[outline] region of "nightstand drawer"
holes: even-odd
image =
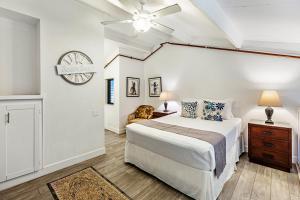
[[[272,140],[270,140],[258,138],[253,137],[251,143],[252,147],[256,148],[260,148],[265,150],[268,151],[283,152],[288,153],[289,151],[289,145],[288,141]]]
[[[251,136],[254,138],[259,137],[263,137],[267,139],[273,139],[282,140],[286,140],[286,142],[289,138],[289,134],[288,130],[280,129],[271,128],[265,127],[260,127],[256,126],[258,127],[251,127]]]
[[[265,163],[275,164],[283,166],[288,166],[289,164],[289,158],[288,153],[278,152],[265,151],[265,150],[257,148],[254,149],[253,148],[251,154],[251,158],[257,159],[262,161]]]
[[[263,123],[264,121],[253,121],[248,124],[248,139],[249,149],[248,147],[249,157],[250,161],[262,164],[289,172],[292,165],[292,149],[291,140],[292,130],[289,124],[283,123],[276,123],[272,125]]]

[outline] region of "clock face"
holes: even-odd
[[[80,64],[84,65],[85,64],[93,64],[91,59],[85,54],[83,52],[75,51],[70,51],[61,56],[58,62],[59,65],[63,65],[72,67],[72,65],[76,65]],[[94,74],[94,72],[88,72],[90,73],[85,73],[69,74],[65,74],[61,76],[67,81],[73,84],[77,85],[81,85],[86,83],[91,80]]]

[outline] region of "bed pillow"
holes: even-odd
[[[197,114],[197,117],[200,117],[202,120],[203,114],[203,99],[197,98],[186,98],[181,101],[186,102],[196,102],[196,100],[198,104],[197,107],[197,112],[196,110]]]
[[[193,102],[186,102],[182,101],[181,104],[181,110],[182,108],[181,115],[182,117],[191,118],[197,118],[197,117],[198,102],[197,101]]]
[[[214,102],[225,103],[225,107],[223,113],[223,119],[225,120],[229,119],[234,118],[234,116],[232,112],[232,105],[234,100],[232,99],[225,99],[221,100],[211,99],[203,99],[203,101],[209,101]],[[203,114],[203,110],[204,106],[202,105],[201,110]],[[202,117],[203,119],[203,116]]]
[[[204,100],[203,103],[203,119],[206,120],[219,121],[223,121],[224,117],[224,115],[225,103],[220,102],[216,102]]]

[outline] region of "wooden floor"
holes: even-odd
[[[132,165],[124,164],[123,160],[124,150],[125,135],[120,136],[108,131],[106,133],[106,148],[107,154],[84,162],[56,172],[1,192],[0,193],[0,200],[44,200],[53,200],[52,196],[46,184],[52,181],[63,177],[90,166],[92,166],[127,194],[134,199],[149,200],[186,200],[190,198],[172,188],[155,178],[145,173]],[[298,176],[294,165],[292,173],[287,173],[266,167],[251,163],[247,159],[247,155],[243,155],[238,165],[238,170],[226,184],[218,199],[221,200],[273,200],[300,200],[300,186]]]

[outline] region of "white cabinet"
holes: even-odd
[[[28,100],[26,101],[14,101],[10,102],[4,101],[0,102],[0,176],[0,182],[11,179],[37,171],[41,168],[41,101],[34,101]]]

